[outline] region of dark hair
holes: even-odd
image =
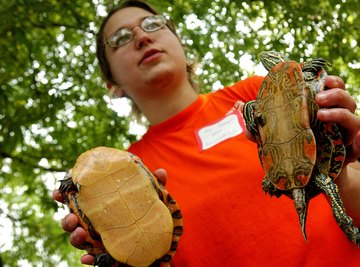
[[[99,63],[100,69],[106,81],[116,84],[113,78],[109,65],[108,61],[105,55],[104,36],[103,32],[105,26],[112,15],[118,11],[127,7],[136,7],[141,8],[154,14],[161,14],[154,9],[151,5],[144,1],[140,0],[127,0],[122,3],[111,10],[103,21],[97,34],[96,39],[96,55]],[[180,39],[176,32],[176,30],[172,20],[168,19],[166,24],[169,29],[177,36],[180,42]]]
[[[151,5],[146,2],[142,0],[125,0],[124,2],[110,10],[110,11],[102,23],[96,37],[96,55],[99,63],[100,69],[104,79],[116,85],[116,83],[111,72],[109,64],[105,54],[104,37],[103,31],[105,26],[109,20],[112,15],[118,11],[127,7],[136,7],[141,8],[153,14],[161,14],[154,9]],[[199,90],[198,89],[194,80],[195,62],[188,62],[186,66],[186,70],[188,75],[189,80],[195,91]],[[141,111],[134,102],[132,105],[132,114],[139,124],[143,124],[142,119],[141,121],[142,115]],[[176,29],[171,19],[167,19],[167,26],[174,35],[178,38],[181,44],[181,38],[176,34]]]

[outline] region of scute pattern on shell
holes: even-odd
[[[341,171],[345,158],[346,151],[342,138],[341,129],[334,123],[326,123],[318,120],[316,114],[319,108],[315,101],[316,93],[327,89],[324,87],[326,74],[325,67],[328,63],[320,58],[300,64],[275,51],[269,51],[260,53],[260,60],[269,72],[262,83],[256,100],[243,104],[243,115],[248,131],[257,139],[259,158],[265,173],[262,185],[263,190],[273,196],[279,197],[284,194],[293,199],[299,218],[303,235],[306,241],[305,227],[308,205],[310,199],[323,192],[329,197],[334,217],[341,229],[351,241],[358,245],[360,241],[360,230],[353,225],[351,217],[347,215],[337,187],[334,181]]]
[[[282,62],[274,67],[267,77],[266,76],[260,88],[256,104],[256,111],[261,122],[258,126],[259,135],[262,139],[260,149],[262,165],[268,174],[267,177],[278,189],[285,190],[306,186],[310,178],[313,166],[315,162],[315,153],[316,146],[314,137],[310,127],[309,116],[307,108],[307,102],[308,94],[306,90],[298,90],[298,88],[305,88],[306,84],[301,75],[301,68],[296,62]],[[298,112],[289,112],[293,109],[298,110]],[[292,129],[289,131],[284,131],[284,129]],[[291,69],[290,73],[286,72]]]
[[[168,266],[176,251],[177,245],[183,229],[183,224],[181,212],[177,204],[164,187],[151,173],[144,165],[139,158],[127,152],[112,148],[98,147],[80,154],[75,165],[66,178],[61,184],[60,189],[69,207],[78,217],[81,225],[88,233],[85,249],[91,254],[96,255],[96,263],[100,266],[151,266]]]

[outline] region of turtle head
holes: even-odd
[[[269,71],[271,68],[280,63],[285,61],[289,61],[289,58],[279,52],[275,51],[264,51],[260,53],[259,56],[261,62],[265,68],[265,69]]]

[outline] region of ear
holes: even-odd
[[[107,81],[106,83],[106,87],[109,89],[109,93],[110,97],[113,96],[118,97],[116,98],[120,98],[124,96],[125,95],[123,90],[119,87],[121,86],[116,85],[111,82]]]

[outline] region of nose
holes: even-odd
[[[149,33],[141,29],[142,28],[138,26],[133,29],[134,37],[135,41],[135,45],[138,50],[139,49],[148,44],[152,43],[153,41]]]

